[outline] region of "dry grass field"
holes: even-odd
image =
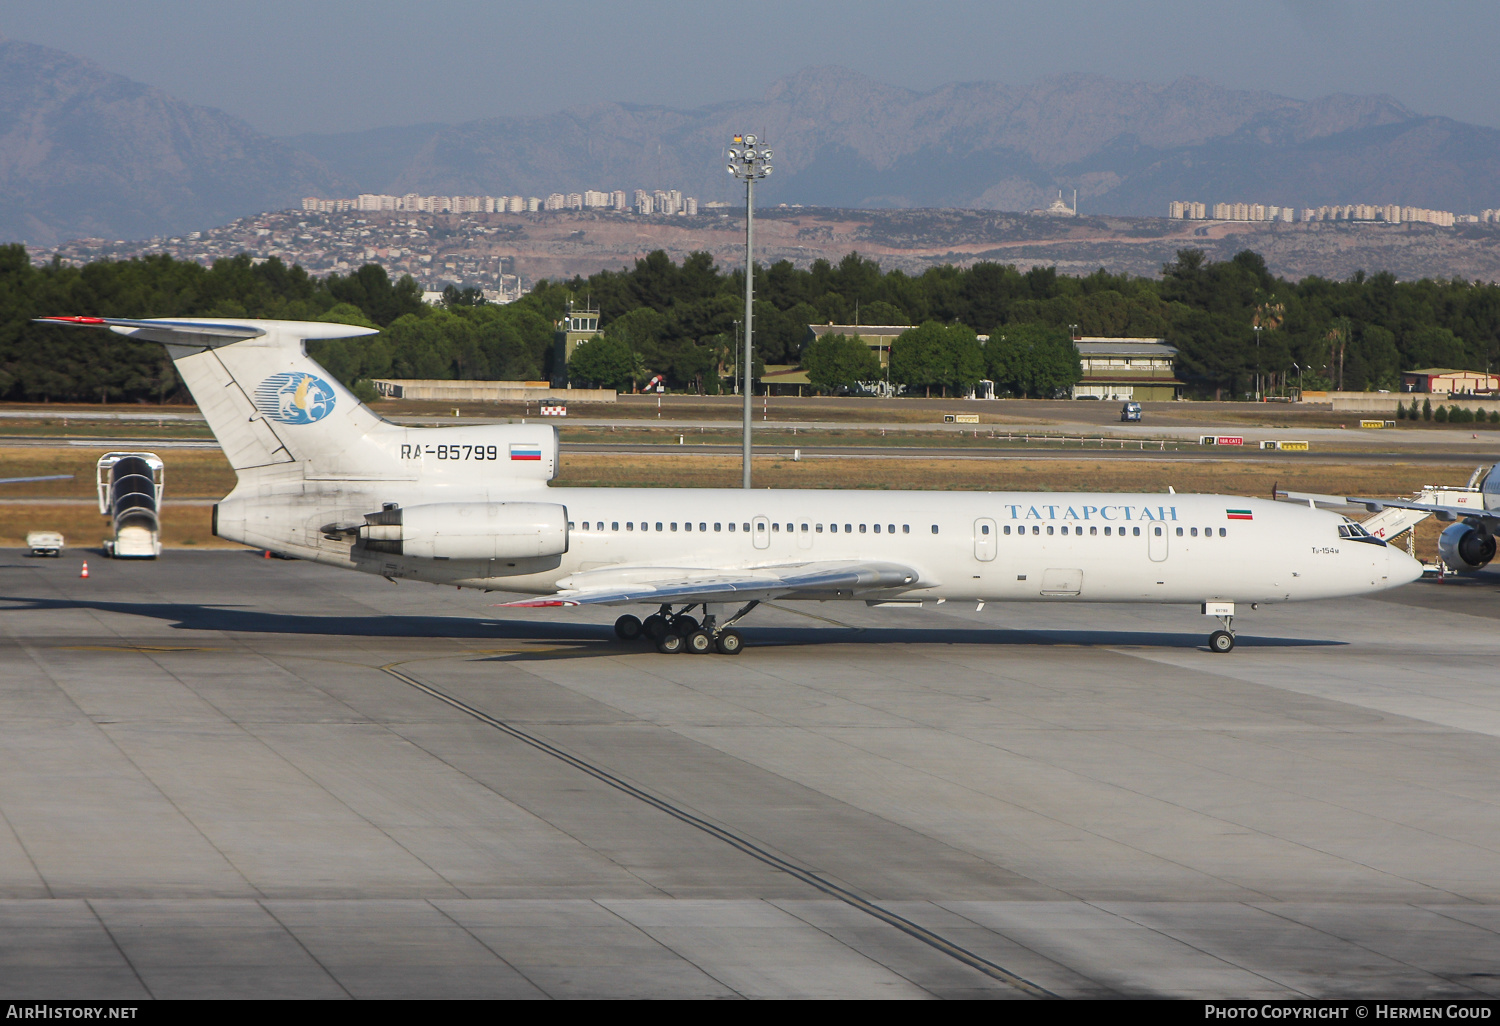
[[[1271,463],[1236,461],[1156,461],[1143,459],[964,459],[806,458],[764,457],[755,462],[756,487],[789,488],[1096,491],[1207,492],[1268,497],[1272,489],[1393,496],[1407,495],[1426,484],[1465,482],[1473,466],[1459,463],[1446,467],[1393,462],[1383,464],[1294,461]],[[0,445],[0,477],[71,473],[74,479],[0,486],[0,546],[19,546],[29,530],[61,530],[74,545],[98,546],[108,526],[95,507],[94,465],[99,453],[88,446],[48,448]],[[658,455],[563,453],[556,485],[579,487],[737,487],[741,478],[738,456],[686,452],[666,445]],[[235,476],[219,450],[166,450],[166,501],[163,518],[163,543],[168,546],[216,547],[228,544],[211,536],[209,502],[230,492]],[[1431,558],[1438,525],[1428,522],[1418,530],[1418,552]]]

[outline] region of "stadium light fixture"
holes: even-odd
[[[746,184],[745,294],[744,339],[743,352],[739,359],[743,384],[743,455],[742,488],[752,488],[752,459],[753,325],[753,199],[755,182],[768,176],[773,171],[769,161],[772,154],[769,148],[756,149],[757,138],[753,135],[743,134],[732,137],[736,146],[743,143],[744,149],[731,148],[727,150],[729,172]]]

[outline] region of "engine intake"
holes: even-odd
[[[1443,563],[1456,572],[1474,572],[1486,566],[1496,555],[1497,545],[1495,536],[1482,520],[1471,519],[1445,528],[1440,535],[1438,549]]]
[[[434,559],[517,559],[564,554],[568,549],[567,507],[554,503],[515,503],[444,503],[392,508],[365,515],[365,524],[358,528],[359,545],[368,551]]]

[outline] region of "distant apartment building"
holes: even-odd
[[[409,193],[400,196],[381,194],[361,194],[354,198],[332,199],[304,196],[301,209],[308,212],[377,211],[415,211],[429,213],[517,213],[564,210],[612,210],[628,214],[633,208],[637,214],[698,214],[697,198],[684,196],[680,190],[634,190],[634,202],[625,189],[609,191],[589,189],[582,192],[548,194],[546,198],[515,196],[425,196]]]
[[[1205,219],[1205,212],[1211,213],[1212,220],[1281,222],[1346,221],[1398,223],[1417,222],[1450,227],[1457,222],[1478,223],[1500,223],[1500,210],[1485,211],[1478,215],[1457,216],[1450,212],[1390,204],[1338,204],[1297,209],[1292,207],[1240,202],[1218,202],[1205,210],[1205,205],[1188,201],[1170,201],[1168,215],[1170,219]]]
[[[302,207],[304,211],[329,213],[338,212],[354,209],[356,201],[352,199],[322,199],[315,197],[304,197],[302,201]]]

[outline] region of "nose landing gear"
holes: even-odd
[[[1204,602],[1202,606],[1202,614],[1216,617],[1223,628],[1212,632],[1209,638],[1209,650],[1216,653],[1229,653],[1235,646],[1235,637],[1232,624],[1235,610],[1233,602]]]

